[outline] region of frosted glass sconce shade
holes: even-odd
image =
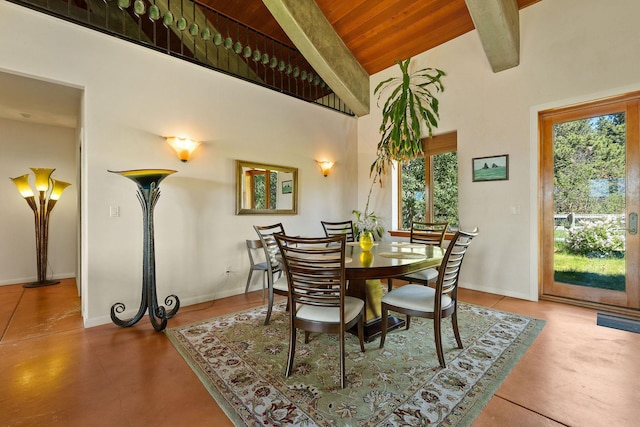
[[[194,150],[201,144],[197,141],[192,140],[188,138],[170,137],[166,138],[168,144],[175,150],[177,154],[179,159],[183,162],[189,161]]]
[[[334,162],[328,161],[318,161],[318,163],[321,169],[323,176],[327,177],[329,173],[334,164]]]

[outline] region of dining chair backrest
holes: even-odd
[[[285,234],[284,228],[281,222],[273,225],[262,226],[254,225],[254,228],[261,241],[265,251],[265,257],[270,268],[275,271],[279,270],[280,266],[277,256],[279,252],[278,246],[273,234]]]
[[[411,243],[420,243],[429,245],[443,247],[444,242],[449,223],[445,222],[432,223],[426,222],[413,221],[411,229],[410,240]]]
[[[259,263],[255,261],[254,255],[254,251],[263,249],[263,245],[261,240],[251,240],[247,239],[246,242],[247,250],[250,262],[250,267],[254,268],[254,266]]]
[[[355,236],[353,224],[353,221],[349,220],[344,221],[334,222],[325,221],[321,221],[325,234],[327,237],[344,234],[347,242],[355,242]]]
[[[461,230],[457,231],[448,246],[439,269],[439,274],[436,283],[436,304],[441,300],[440,296],[445,295],[450,295],[452,300],[456,300],[458,282],[463,260],[472,239],[477,236],[478,231],[477,226],[474,230],[467,232]]]
[[[343,307],[346,290],[345,257],[346,238],[344,234],[335,236],[314,238],[285,236],[277,233],[275,237],[280,250],[289,287],[289,293],[290,313],[295,316],[299,304],[312,306],[331,307]]]

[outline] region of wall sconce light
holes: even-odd
[[[200,142],[192,140],[188,138],[172,137],[166,137],[167,142],[176,152],[179,158],[182,162],[186,162],[190,160],[191,156],[195,149],[199,146]]]
[[[317,161],[322,171],[323,177],[327,177],[331,169],[334,164],[334,162],[328,161],[324,160],[326,161]]]
[[[61,181],[52,179],[51,175],[55,169],[47,168],[31,168],[35,176],[35,185],[38,196],[38,201],[36,204],[35,194],[29,182],[29,173],[15,178],[10,178],[14,183],[20,193],[34,213],[35,222],[37,265],[37,281],[23,285],[23,287],[28,288],[52,285],[60,282],[58,280],[46,280],[47,265],[48,237],[49,216],[65,188],[71,184]]]

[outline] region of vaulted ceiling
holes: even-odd
[[[315,0],[324,15],[355,58],[370,76],[393,65],[398,61],[411,57],[453,39],[474,29],[474,24],[465,0]],[[270,36],[290,46],[294,45],[273,17],[262,0],[198,0],[202,3],[252,28]],[[518,9],[522,9],[541,0],[517,0]]]
[[[508,2],[514,0],[314,0],[318,7],[356,60],[369,75],[373,74],[394,65],[396,61],[408,58],[446,42],[474,29],[474,24],[466,3]],[[0,92],[0,116],[16,120],[27,120],[62,126],[74,127],[81,94],[80,90],[46,83],[36,85],[33,80],[0,72],[0,87],[13,88],[8,91]],[[250,27],[293,47],[293,43],[264,4],[262,0],[196,0]],[[43,98],[59,101],[56,105],[37,105],[30,101],[34,93],[42,94],[51,89],[53,94]],[[542,0],[517,0],[517,7],[521,9]],[[359,104],[368,111],[368,99],[356,98],[354,108]],[[350,94],[338,93],[346,102]],[[367,97],[369,90],[367,81],[366,90]]]

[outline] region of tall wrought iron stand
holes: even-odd
[[[142,293],[140,306],[136,315],[129,319],[122,320],[116,315],[125,311],[125,304],[120,302],[115,303],[111,308],[111,320],[120,327],[130,327],[140,320],[148,309],[149,318],[154,330],[160,331],[166,328],[167,320],[177,314],[180,307],[179,298],[173,294],[166,297],[163,303],[168,307],[175,306],[169,311],[163,306],[159,305],[157,299],[156,284],[154,238],[153,211],[160,195],[159,184],[167,176],[176,172],[175,170],[157,169],[146,169],[142,170],[114,171],[108,172],[116,173],[133,180],[138,185],[137,196],[142,207],[144,235],[143,244],[143,264]]]

